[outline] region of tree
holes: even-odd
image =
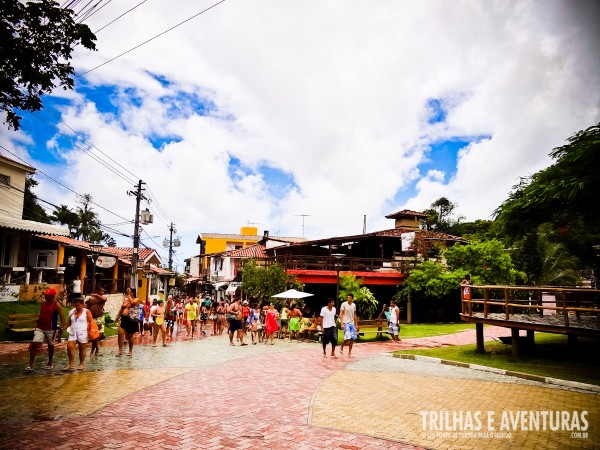
[[[46,212],[39,204],[37,197],[33,192],[33,188],[37,186],[38,182],[31,176],[27,174],[25,181],[23,212],[22,219],[45,223],[52,223]]]
[[[447,262],[447,267],[437,261],[424,261],[411,271],[395,298],[402,301],[407,299],[410,294],[414,299],[436,298],[442,298],[457,289],[465,274],[470,274],[474,284],[511,284],[520,279],[524,278],[524,274],[515,269],[510,256],[508,252],[504,250],[501,241],[493,240],[466,245],[456,245],[444,251],[444,258]]]
[[[57,2],[51,0],[31,1],[24,3],[18,0],[3,0],[1,4],[0,27],[0,52],[3,56],[0,63],[0,109],[6,113],[5,122],[9,128],[19,129],[21,117],[15,110],[37,111],[42,108],[42,95],[50,93],[59,85],[66,89],[72,89],[74,85],[73,76],[74,70],[69,61],[75,46],[80,45],[90,50],[95,50],[94,42],[96,38],[87,25],[75,22],[72,10],[61,8]]]
[[[441,197],[431,204],[429,209],[425,210],[424,213],[428,215],[425,221],[425,228],[428,230],[433,230],[441,232],[448,232],[454,224],[459,223],[460,219],[456,220],[452,220],[451,216],[457,205],[449,200],[445,197]]]
[[[78,217],[78,221],[79,225],[75,233],[75,238],[91,242],[99,242],[102,237],[102,233],[100,229],[100,222],[96,213],[90,205],[93,199],[90,194],[83,194],[79,200],[80,206],[76,208],[76,213]]]
[[[514,241],[519,241],[524,234],[535,232],[542,223],[551,224],[557,242],[562,242],[569,253],[578,257],[584,266],[598,268],[598,259],[593,245],[600,245],[600,216],[598,212],[597,201],[600,195],[600,123],[576,133],[567,140],[568,144],[554,149],[549,155],[557,161],[549,167],[538,172],[528,178],[522,178],[504,202],[495,210],[496,220],[503,233]]]
[[[340,276],[340,280],[339,301],[345,301],[349,293],[354,295],[354,301],[357,306],[357,315],[363,318],[370,318],[376,310],[378,303],[373,293],[366,287],[364,285],[363,279],[359,278],[358,279],[352,274]]]
[[[288,286],[299,290],[303,290],[303,285],[299,282],[295,276],[287,274],[282,266],[278,262],[267,267],[260,267],[253,258],[242,262],[241,268],[242,274],[242,289],[247,295],[255,298],[261,301],[269,301],[273,300],[277,307],[281,307],[280,303],[286,299],[271,299],[272,296],[288,289]]]
[[[515,269],[510,254],[505,250],[502,242],[496,239],[488,241],[474,243],[467,245],[455,245],[444,252],[444,256],[450,269],[455,272],[461,277],[468,273],[472,276],[474,283],[485,284],[512,284],[520,280],[524,279],[525,275],[521,272]]]
[[[52,221],[68,227],[73,238],[76,231],[79,226],[79,216],[66,205],[63,204],[56,208],[52,215],[49,217]]]

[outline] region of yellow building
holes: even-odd
[[[259,241],[263,237],[258,235],[258,229],[255,227],[241,227],[239,234],[204,233],[199,234],[196,243],[200,245],[200,255],[202,259],[202,265],[201,270],[206,269],[207,259],[205,255],[224,252],[231,250],[242,249]]]

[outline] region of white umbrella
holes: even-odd
[[[291,289],[286,291],[272,296],[272,297],[279,298],[294,299],[298,299],[306,297],[313,296],[314,294],[302,292],[298,291],[294,289]]]

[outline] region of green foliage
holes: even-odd
[[[31,175],[27,175],[25,181],[23,212],[22,219],[45,223],[50,223],[51,221],[43,208],[39,205],[37,197],[33,192],[33,188],[39,184]]]
[[[339,298],[340,302],[346,301],[348,295],[353,293],[357,309],[357,315],[364,319],[372,317],[373,313],[377,310],[378,302],[372,292],[366,287],[364,285],[363,279],[358,279],[352,274],[340,276],[340,283]]]
[[[425,226],[427,230],[433,230],[441,232],[448,232],[455,222],[451,217],[452,214],[457,205],[449,200],[445,197],[441,197],[431,204],[429,209],[423,212],[428,215],[425,221]]]
[[[524,278],[524,274],[514,268],[510,255],[504,250],[501,242],[497,240],[492,240],[465,245],[456,245],[444,251],[444,257],[447,262],[448,270],[440,262],[430,261],[424,261],[412,270],[399,291],[394,297],[399,301],[405,301],[410,296],[415,299],[434,298],[441,298],[455,291],[466,274],[470,274],[473,284],[512,284],[518,279]]]
[[[470,242],[483,241],[499,238],[499,236],[495,222],[488,220],[477,220],[473,222],[458,222],[450,226],[447,233],[463,237]]]
[[[594,266],[598,264],[593,245],[600,243],[600,215],[597,210],[597,202],[600,195],[600,123],[587,129],[578,132],[568,139],[568,144],[553,150],[550,154],[556,161],[553,165],[536,173],[529,178],[522,179],[520,183],[514,187],[507,200],[496,209],[497,222],[503,233],[518,242],[524,234],[535,232],[542,223],[550,223],[557,234],[558,240],[566,245],[568,252],[576,256],[587,266]]]
[[[288,275],[283,267],[278,262],[267,267],[260,267],[253,258],[243,262],[241,270],[242,272],[242,289],[245,294],[260,301],[267,302],[273,301],[277,308],[280,308],[285,299],[272,299],[271,297],[290,288],[293,288],[302,291],[304,286],[299,282],[295,276]]]
[[[451,270],[455,271],[460,271],[463,275],[468,273],[472,276],[474,283],[485,284],[510,284],[514,283],[519,279],[524,279],[524,274],[515,269],[510,256],[508,252],[504,250],[504,245],[499,240],[493,240],[465,245],[456,245],[450,248],[444,253],[447,263]]]
[[[39,111],[42,107],[42,95],[50,93],[58,86],[68,89],[73,89],[73,76],[74,70],[69,61],[75,46],[80,45],[94,51],[96,38],[87,25],[75,22],[72,11],[51,0],[32,1],[24,2],[17,0],[2,0],[1,5],[0,48],[3,56],[0,63],[0,109],[6,113],[5,123],[15,130],[19,129],[21,118],[15,110]]]
[[[405,301],[409,294],[415,298],[423,298],[428,297],[435,298],[439,298],[444,296],[456,289],[462,279],[467,272],[463,270],[450,273],[445,272],[443,266],[439,262],[429,261],[424,261],[411,271],[409,275],[402,285],[402,288],[395,297],[398,301]]]

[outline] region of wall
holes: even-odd
[[[7,187],[3,185],[0,185],[0,191],[4,197],[10,197],[11,201],[9,202],[3,202],[3,208],[2,214],[10,217],[21,218],[23,213],[24,196],[23,192],[25,188],[25,173],[22,169],[18,169],[0,161],[0,174],[10,177],[10,183],[12,187]]]

